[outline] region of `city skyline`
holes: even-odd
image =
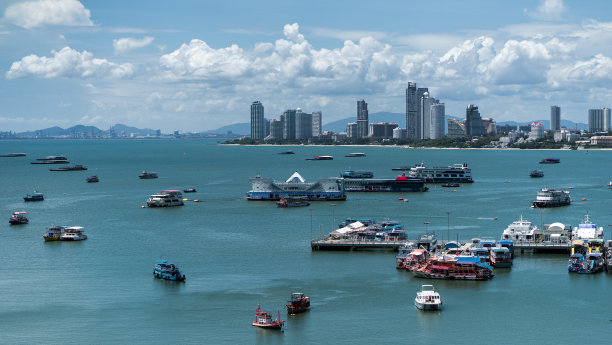
[[[478,104],[483,117],[519,122],[548,117],[553,103],[563,108],[563,119],[586,123],[588,109],[608,108],[612,99],[612,55],[606,49],[612,42],[612,3],[597,0],[585,7],[581,2],[556,0],[501,2],[493,5],[484,0],[442,1],[435,4],[355,1],[349,5],[316,1],[305,3],[267,1],[255,3],[239,0],[220,3],[180,1],[154,4],[138,0],[124,3],[66,0],[9,0],[0,5],[1,89],[0,131],[22,131],[78,124],[107,128],[114,123],[128,123],[132,126],[196,132],[243,122],[245,105],[259,99],[275,115],[298,104],[303,108],[322,110],[328,123],[354,115],[354,101],[366,98],[371,112],[406,113],[406,82],[414,81],[429,88],[428,92],[444,102],[447,115],[462,117],[467,104]]]

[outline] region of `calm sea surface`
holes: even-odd
[[[610,238],[612,218],[612,191],[605,186],[612,178],[612,151],[427,150],[369,147],[291,147],[296,155],[277,155],[288,148],[221,146],[214,141],[196,140],[41,140],[33,141],[0,141],[0,153],[25,152],[28,157],[0,159],[0,231],[3,235],[0,244],[0,343],[90,344],[107,343],[180,344],[400,344],[532,344],[609,343],[612,336],[612,273],[589,275],[567,274],[567,255],[518,255],[511,270],[496,269],[496,278],[486,282],[422,280],[395,268],[394,252],[312,252],[308,240],[328,232],[345,217],[356,217],[399,220],[413,239],[427,230],[444,239],[499,238],[506,226],[522,216],[538,225],[556,222],[577,225],[588,212],[594,222],[605,227],[606,240]],[[251,185],[247,178],[259,175],[285,181],[295,170],[309,180],[337,175],[348,168],[374,171],[376,177],[397,177],[390,168],[422,162],[429,166],[468,162],[476,182],[454,190],[431,184],[428,193],[400,193],[350,194],[345,202],[315,202],[307,208],[278,209],[273,202],[249,202],[244,198]],[[164,189],[197,187],[197,193],[183,195],[201,202],[168,209],[141,208],[148,196]],[[545,186],[571,188],[573,203],[568,207],[541,210],[529,208],[539,189]],[[439,289],[446,308],[441,312],[426,313],[415,310],[413,302],[417,287],[432,283]],[[73,243],[43,241],[42,234],[51,225],[84,226],[89,240]],[[187,276],[185,284],[155,280],[151,268],[161,255],[177,263]],[[265,331],[251,326],[257,304],[287,320],[285,332]],[[49,172],[50,166],[29,164],[36,158],[60,154],[88,167],[89,171]],[[284,303],[294,289],[300,289],[312,298],[312,311],[292,317],[284,312]],[[12,211],[29,211],[30,224],[10,227],[7,221]],[[44,202],[25,203],[22,197],[35,190],[45,193]],[[158,172],[159,179],[141,180],[136,176],[143,170]],[[539,165],[538,160],[548,157],[561,158],[561,165]],[[313,155],[334,155],[334,161],[305,161]],[[532,169],[543,169],[546,177],[532,180],[528,175]],[[344,158],[349,152],[366,152],[364,158]],[[86,176],[99,175],[100,183],[85,183]]]

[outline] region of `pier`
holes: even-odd
[[[524,253],[569,253],[572,247],[570,243],[557,243],[543,242],[539,243],[525,242],[514,242],[514,252],[523,254]]]
[[[311,241],[311,248],[313,251],[318,250],[354,251],[359,250],[379,250],[398,251],[398,249],[408,241],[406,240],[376,240],[354,239],[315,239]]]

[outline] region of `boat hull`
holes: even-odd
[[[416,298],[414,304],[417,309],[426,311],[441,310],[442,308],[442,304],[422,303],[418,301],[417,302]]]
[[[253,322],[252,325],[253,326],[265,329],[279,330],[282,329],[283,325],[283,323],[281,322],[277,322],[270,324],[262,324],[255,322]]]

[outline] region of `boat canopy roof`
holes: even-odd
[[[457,262],[470,263],[476,263],[480,261],[480,258],[476,257],[468,256],[457,256],[456,258]]]
[[[459,248],[459,244],[457,242],[453,241],[449,242],[448,242],[444,244],[444,248],[448,248],[446,249],[453,248]]]
[[[304,183],[305,181],[305,180],[296,170],[286,181],[286,183]]]
[[[497,242],[499,243],[498,244],[502,245],[504,244],[509,245],[513,245],[513,241],[511,240],[501,240]]]
[[[80,230],[84,228],[85,227],[79,226],[72,226],[70,227],[66,227],[65,230]]]

